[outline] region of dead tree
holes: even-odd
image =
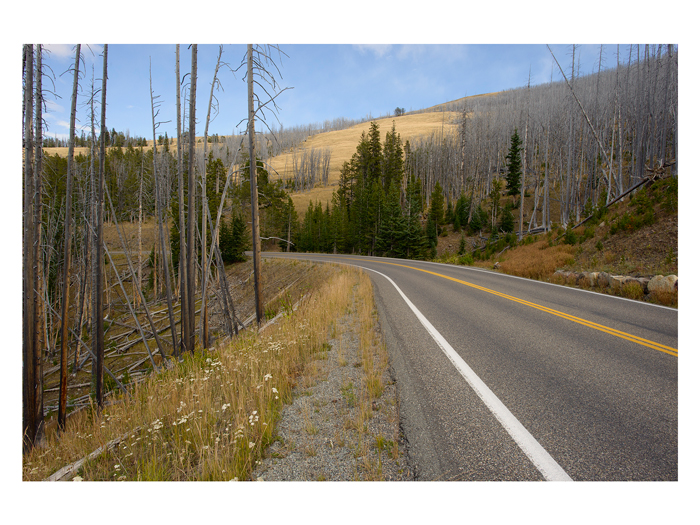
[[[200,338],[203,348],[207,348],[209,340],[209,330],[208,311],[206,295],[207,289],[209,267],[206,254],[207,240],[206,214],[203,211],[208,209],[206,171],[208,136],[208,129],[211,117],[212,103],[214,99],[214,90],[218,82],[217,78],[218,72],[221,66],[221,58],[223,51],[223,46],[220,46],[213,79],[211,87],[204,133],[203,150],[204,169],[202,171],[202,199],[201,203],[202,209],[201,236],[202,240],[201,245],[202,246],[201,263],[202,274],[201,278],[202,294],[200,321]],[[216,239],[212,236],[212,244]]]
[[[75,62],[73,72],[74,76],[71,103],[69,142],[67,164],[66,195],[64,229],[64,250],[62,280],[62,299],[60,339],[61,348],[60,361],[61,365],[58,418],[58,425],[61,430],[65,430],[67,392],[68,350],[68,343],[69,335],[68,330],[69,296],[70,284],[69,280],[72,215],[72,174],[75,128],[75,120],[80,60],[80,44],[76,44]]]
[[[43,440],[43,378],[38,340],[38,314],[35,298],[35,292],[37,285],[37,268],[38,252],[36,244],[38,240],[36,218],[36,208],[41,204],[37,199],[36,189],[38,184],[35,180],[40,174],[35,173],[34,138],[32,123],[34,104],[41,106],[39,83],[37,88],[39,95],[34,100],[34,45],[24,45],[24,113],[23,117],[24,147],[23,251],[23,443],[25,451]],[[37,82],[40,83],[41,72],[40,49],[39,47],[37,62]],[[37,130],[41,125],[40,110],[37,110]]]
[[[192,43],[191,52],[190,98],[189,115],[189,143],[188,148],[189,152],[188,165],[188,215],[187,242],[186,246],[187,252],[187,299],[188,304],[187,315],[183,322],[186,326],[185,331],[185,349],[193,353],[195,346],[195,324],[194,320],[195,306],[195,252],[196,191],[195,180],[195,141],[196,91],[197,69],[197,45]]]
[[[261,260],[261,251],[259,223],[258,196],[256,170],[255,141],[255,121],[253,75],[253,45],[248,43],[247,58],[248,111],[248,129],[249,155],[249,175],[251,196],[252,236],[253,259],[254,265],[254,282],[256,313],[256,321],[260,327],[264,317],[262,303]]]
[[[42,286],[42,271],[40,254],[42,210],[42,164],[43,154],[42,147],[43,107],[42,78],[43,74],[42,59],[42,45],[38,44],[36,54],[36,74],[35,78],[36,94],[34,102],[35,106],[35,163],[33,175],[34,183],[33,222],[32,226],[33,230],[32,238],[33,244],[33,280],[34,284],[32,292],[33,296],[33,343],[34,347],[33,358],[36,397],[35,402],[35,426],[36,430],[34,444],[42,446],[44,438],[43,398],[43,382],[42,349],[40,333],[40,322],[43,317],[44,303],[39,291]]]
[[[249,174],[251,197],[252,234],[253,240],[254,283],[256,302],[256,319],[259,327],[264,319],[262,293],[260,243],[258,198],[256,171],[255,140],[255,120],[258,113],[263,115],[265,106],[271,103],[276,109],[275,98],[289,88],[285,88],[269,98],[265,103],[261,103],[259,96],[255,94],[254,85],[255,83],[269,95],[262,82],[266,82],[274,90],[278,87],[275,78],[265,66],[265,64],[270,64],[276,68],[275,64],[268,55],[270,46],[259,47],[248,43],[246,56],[248,97],[248,124],[247,128],[249,156]],[[254,102],[257,101],[257,109]],[[264,118],[260,121],[264,123]]]
[[[92,343],[94,359],[92,372],[95,386],[95,396],[98,406],[102,408],[104,401],[104,386],[103,382],[104,354],[103,300],[102,286],[104,270],[103,231],[103,204],[104,198],[103,191],[105,175],[106,106],[107,79],[108,45],[105,43],[103,50],[103,67],[101,97],[100,144],[98,178],[95,190],[95,214],[94,255],[93,259],[94,271],[96,276],[93,287],[93,339]]]
[[[181,340],[179,345],[175,345],[176,347],[175,355],[179,357],[185,337],[188,333],[184,320],[189,318],[189,302],[187,299],[187,282],[185,258],[186,235],[185,230],[184,193],[182,143],[180,88],[181,84],[179,62],[180,64],[179,43],[176,47],[176,107],[177,129],[177,160],[179,224],[180,247],[179,256],[179,267],[181,315]]]
[[[166,291],[166,298],[168,314],[172,335],[173,353],[177,355],[177,336],[173,311],[172,292],[169,267],[167,263],[165,235],[163,229],[163,220],[161,206],[161,193],[157,167],[157,153],[156,130],[157,126],[156,119],[157,114],[156,109],[157,105],[153,93],[150,67],[149,63],[149,82],[151,93],[152,126],[154,143],[153,148],[153,172],[156,207],[156,219],[161,250],[161,255]]]

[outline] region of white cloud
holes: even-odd
[[[43,46],[46,49],[51,52],[52,58],[62,60],[74,60],[75,56],[75,44],[48,44]],[[97,62],[101,64],[101,56],[104,46],[101,44],[81,44],[81,53],[86,63],[91,64]]]
[[[75,53],[73,44],[50,44],[42,46],[49,51],[50,51],[52,56],[60,59],[72,57]]]
[[[56,102],[52,100],[45,100],[46,108],[48,112],[55,113],[63,113],[64,111],[64,107]]]
[[[397,54],[398,58],[403,60],[408,59],[415,59],[419,57],[425,53],[426,49],[426,45],[416,44],[404,44],[406,45],[401,45]]]
[[[379,58],[380,58],[386,55],[390,52],[392,48],[392,44],[357,44],[353,46],[362,53],[371,52],[375,54]]]
[[[396,54],[399,59],[406,60],[436,60],[446,63],[451,63],[464,60],[468,55],[468,47],[464,45],[438,44],[405,44],[401,46]]]

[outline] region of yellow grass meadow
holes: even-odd
[[[256,462],[274,435],[274,427],[284,403],[290,402],[295,378],[304,370],[305,364],[323,349],[336,320],[350,309],[354,288],[363,290],[358,297],[360,304],[367,303],[365,315],[371,318],[372,300],[370,279],[360,271],[330,266],[329,279],[305,299],[296,310],[287,312],[263,332],[249,331],[214,350],[197,351],[169,369],[152,374],[146,381],[136,386],[126,401],[119,393],[117,401],[98,413],[94,407],[77,413],[68,419],[66,433],[59,435],[54,428],[47,428],[46,447],[37,447],[23,457],[23,480],[43,480],[64,468],[65,479],[88,480],[248,480]],[[374,364],[368,374],[369,379],[374,376]],[[378,362],[379,369],[387,364]]]

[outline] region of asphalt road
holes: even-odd
[[[289,257],[349,264],[366,268],[374,284],[376,304],[400,394],[401,423],[409,445],[409,456],[419,480],[678,480],[678,310],[509,276],[486,270],[406,260],[339,255],[289,254],[267,253],[262,256]]]

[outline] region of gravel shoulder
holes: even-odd
[[[332,481],[373,480],[394,481],[414,479],[409,465],[406,443],[399,424],[399,402],[397,386],[392,376],[378,323],[375,314],[373,329],[376,333],[370,353],[375,365],[380,362],[382,391],[379,397],[370,395],[361,346],[361,325],[358,321],[358,305],[356,297],[351,311],[336,322],[331,332],[332,337],[313,361],[307,364],[302,374],[298,377],[293,392],[293,402],[284,408],[276,425],[276,435],[252,474],[252,479],[262,481]]]

